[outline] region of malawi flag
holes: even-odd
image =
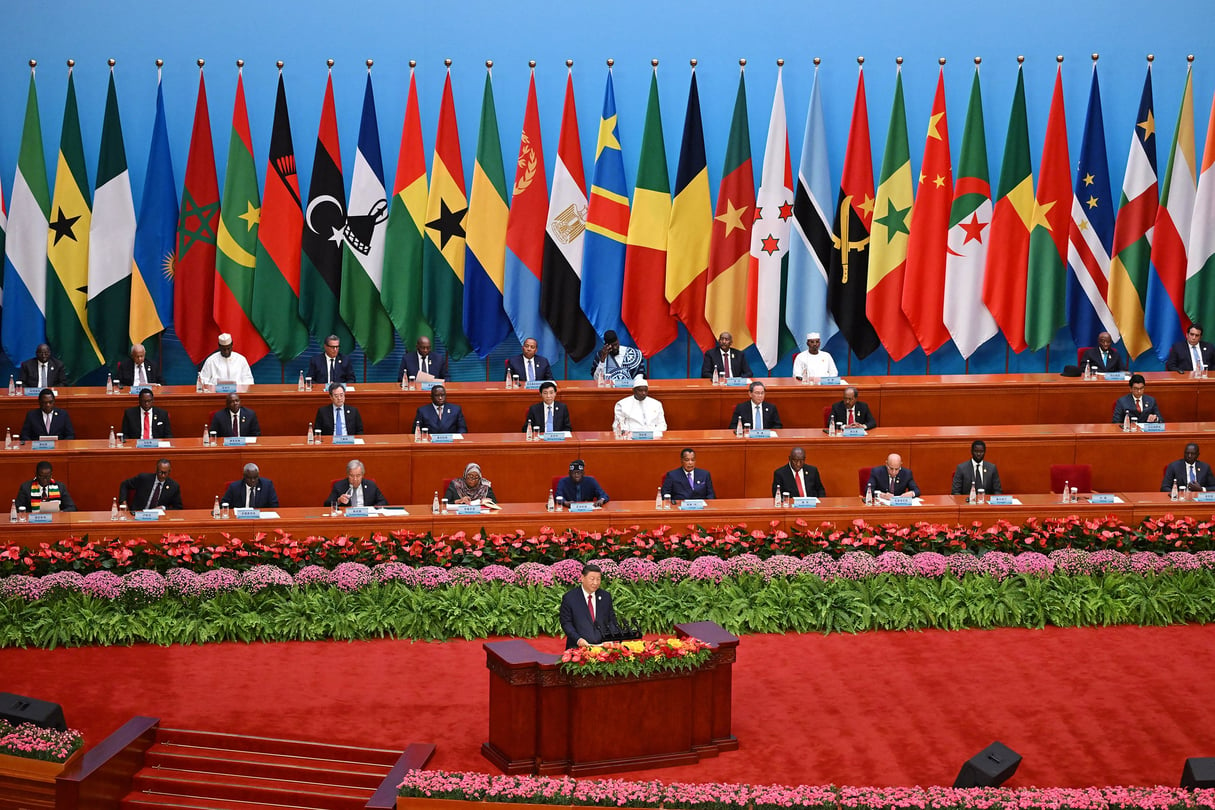
[[[451,359],[458,359],[468,354],[471,348],[462,328],[466,239],[465,220],[468,209],[451,78],[449,67],[446,76],[439,117],[426,215],[426,239],[423,264],[423,306],[426,317],[437,335],[446,345]]]
[[[280,68],[266,175],[253,284],[253,321],[272,351],[282,360],[294,358],[306,349],[309,337],[307,328],[299,316],[299,283],[303,214],[283,76]]]
[[[588,205],[571,70],[568,74],[560,135],[546,222],[541,288],[540,311],[571,359],[578,362],[594,350],[597,342],[595,330],[580,307],[583,248]]]
[[[234,347],[253,365],[270,351],[251,321],[254,269],[260,211],[260,201],[241,71],[238,67],[238,78],[217,241],[214,317],[221,330],[232,335]]]
[[[47,240],[46,321],[47,339],[65,365],[69,381],[73,381],[101,366],[104,361],[88,327],[85,314],[88,283],[88,248],[91,217],[91,206],[72,70],[69,66],[68,85]]]
[[[943,312],[945,299],[946,265],[953,187],[943,68],[941,66],[926,138],[916,200],[912,215],[907,247],[907,263],[902,294],[902,308],[915,333],[920,346],[929,354],[943,346],[950,338],[944,323]]]
[[[309,188],[310,197],[305,212],[301,244],[301,265],[299,295],[299,313],[313,335],[320,341],[332,334],[339,338],[343,354],[353,350],[354,339],[339,313],[339,299],[341,286],[343,230],[346,222],[346,200],[331,73],[331,69],[326,85]]]
[[[902,309],[902,301],[911,211],[913,204],[913,189],[900,66],[897,72],[895,94],[887,136],[872,222],[867,284],[866,313],[892,360],[899,361],[916,348],[917,339]]]
[[[98,163],[93,216],[90,228],[90,249],[88,263],[88,323],[105,361],[113,362],[126,355],[129,347],[129,317],[131,309],[131,289],[136,220],[128,173],[113,72],[111,66]]]
[[[382,295],[383,304],[395,327],[408,343],[409,338],[431,333],[421,312],[422,268],[427,198],[426,166],[414,68],[411,66],[409,91],[398,156],[393,198],[387,226]]]
[[[863,360],[880,346],[878,336],[866,315],[866,297],[871,228],[874,210],[872,161],[863,68],[859,72],[850,131],[833,228],[833,245],[828,283],[828,303],[833,317],[853,352]]]
[[[744,71],[740,68],[739,82],[718,192],[716,211],[712,224],[705,315],[713,334],[732,332],[734,347],[741,350],[755,342],[746,320],[747,270],[750,260],[751,224],[756,218],[755,186],[748,123]]]
[[[1027,268],[1029,249],[1029,231],[1035,206],[1024,88],[1023,68],[1019,68],[1007,133],[997,198],[992,217],[987,262],[984,279],[983,299],[1014,353],[1027,349],[1025,335]]]
[[[173,324],[173,271],[175,263],[176,231],[179,210],[168,138],[163,95],[158,69],[158,82],[155,119],[149,152],[140,212],[137,223],[133,253],[135,267],[132,276],[130,312],[130,336],[132,343],[139,343],[157,335]]]
[[[176,332],[193,363],[201,364],[214,349],[220,331],[213,318],[216,251],[216,236],[220,205],[213,146],[203,71],[200,66],[198,93],[181,203],[177,234],[177,256],[174,275],[174,323]]]
[[[1204,325],[1215,324],[1215,104],[1213,104],[1208,125],[1191,227],[1185,297],[1186,313],[1196,322]]]
[[[648,357],[654,355],[674,341],[678,334],[677,323],[670,313],[664,294],[667,242],[667,226],[671,207],[669,178],[661,120],[656,65],[652,75],[635,185],[633,208],[628,227],[622,307],[622,316],[639,350]]]

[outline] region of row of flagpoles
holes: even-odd
[[[1013,351],[1044,348],[1066,324],[1078,346],[1107,330],[1135,357],[1155,346],[1161,357],[1192,321],[1215,323],[1215,112],[1198,176],[1190,70],[1164,176],[1158,174],[1150,60],[1119,200],[1111,196],[1095,54],[1081,150],[1073,185],[1059,62],[1035,192],[1022,71],[1018,72],[997,191],[990,189],[977,57],[958,165],[952,166],[942,60],[919,176],[913,178],[900,70],[875,187],[862,58],[840,186],[831,187],[817,66],[796,176],[790,158],[781,76],[778,72],[759,185],[755,188],[742,69],[717,198],[712,208],[694,61],[674,186],[670,183],[654,64],[632,199],[627,188],[609,63],[589,193],[582,161],[570,63],[550,194],[532,72],[513,185],[508,187],[493,98],[491,61],[487,68],[471,188],[467,192],[449,70],[445,81],[428,183],[413,63],[393,193],[387,194],[369,62],[350,192],[343,177],[332,82],[327,81],[307,201],[300,195],[281,63],[264,190],[259,189],[240,67],[221,203],[201,59],[193,130],[179,206],[160,86],[140,214],[135,216],[111,66],[95,186],[88,185],[71,61],[53,190],[47,179],[33,63],[8,223],[0,193],[0,233],[6,240],[0,343],[15,362],[48,339],[75,379],[125,354],[127,347],[173,326],[193,361],[201,362],[222,330],[230,332],[252,363],[271,352],[285,360],[301,354],[311,336],[338,335],[347,351],[357,340],[373,363],[389,354],[396,331],[408,339],[430,327],[456,359],[474,350],[484,358],[509,335],[537,338],[543,355],[581,360],[609,328],[651,356],[673,343],[680,323],[703,350],[726,330],[740,349],[754,344],[770,369],[810,330],[829,340],[838,330],[861,359],[883,346],[896,362],[919,347],[930,354],[951,340],[964,358],[1001,331]]]

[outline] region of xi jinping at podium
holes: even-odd
[[[566,648],[584,647],[600,643],[607,631],[617,625],[610,593],[600,589],[603,570],[592,562],[583,565],[580,585],[567,592],[563,597],[560,609],[560,623],[566,635]]]

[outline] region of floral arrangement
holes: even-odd
[[[71,729],[64,731],[46,728],[29,723],[13,725],[4,720],[0,720],[0,754],[52,762],[64,762],[84,744],[81,733]]]
[[[852,550],[878,554],[885,551],[955,553],[1038,551],[1043,553],[1064,549],[1167,552],[1215,550],[1215,521],[1166,514],[1131,527],[1114,517],[1031,519],[1019,525],[1000,520],[986,527],[977,521],[967,526],[921,522],[912,526],[870,523],[860,518],[844,525],[825,523],[814,526],[799,518],[790,532],[776,524],[750,530],[746,525],[663,527],[645,531],[634,528],[587,532],[572,528],[546,529],[539,534],[482,532],[439,535],[403,531],[360,537],[293,537],[285,532],[259,533],[249,541],[228,537],[221,543],[205,543],[185,535],[165,535],[158,539],[70,538],[32,548],[0,545],[0,576],[14,574],[37,575],[65,571],[76,572],[189,569],[200,573],[219,568],[243,570],[270,563],[293,574],[313,565],[331,570],[348,561],[368,566],[396,562],[417,566],[482,568],[531,562],[550,564],[564,559],[661,560],[672,557],[687,560],[708,555],[724,559],[750,554],[765,558],[782,555],[804,556],[822,551],[836,558]]]
[[[756,785],[720,783],[669,783],[502,775],[416,770],[406,773],[399,789],[399,796],[501,803],[527,803],[577,806],[641,808],[670,808],[677,810],[889,810],[893,808],[914,808],[918,810],[1143,810],[1194,810],[1215,806],[1215,790],[1156,787],[1031,788],[867,787]]]
[[[634,640],[619,642],[610,642],[583,648],[577,647],[565,650],[561,658],[561,667],[564,671],[581,676],[639,676],[666,671],[693,670],[703,665],[711,655],[711,647],[701,640],[691,637],[682,638],[665,637],[652,640]]]

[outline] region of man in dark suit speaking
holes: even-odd
[[[388,505],[388,501],[375,482],[365,478],[365,467],[361,461],[354,459],[347,463],[346,477],[334,482],[324,505],[329,506],[379,507]]]
[[[559,613],[561,625],[566,635],[566,649],[591,646],[601,642],[605,629],[617,625],[611,595],[600,588],[602,579],[602,570],[592,562],[583,565],[580,585],[570,590],[563,596]]]

